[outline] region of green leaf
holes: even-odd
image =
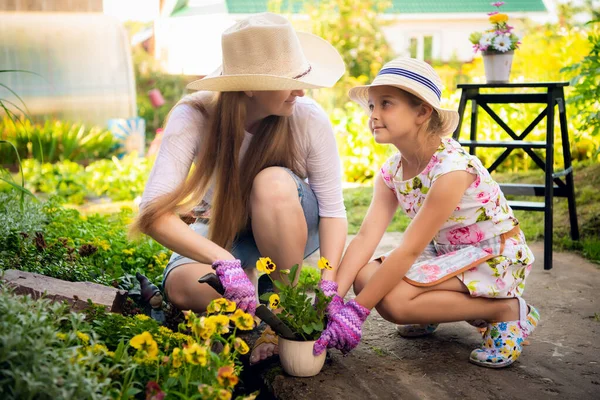
[[[308,325],[302,325],[302,330],[307,334],[311,334],[314,330],[312,326]]]
[[[264,293],[260,296],[260,300],[267,301],[269,301],[270,296],[274,294],[273,292],[266,292],[268,293]]]
[[[324,327],[323,321],[318,321],[320,322],[313,322],[313,324],[312,325],[315,331],[323,331]]]
[[[296,264],[290,269],[290,273],[291,281],[294,282],[296,281],[296,277],[298,270],[299,266],[300,265]]]
[[[12,181],[10,181],[4,178],[0,177],[0,180],[5,182],[13,187],[19,191],[30,196],[35,199],[39,201],[37,197],[30,191],[24,187],[19,185]]]
[[[285,289],[286,285],[285,285],[281,282],[277,280],[273,280],[273,283],[275,287],[281,291]]]

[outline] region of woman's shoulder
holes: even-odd
[[[291,119],[298,128],[306,128],[310,127],[311,129],[315,128],[314,124],[321,124],[325,126],[331,126],[329,118],[327,114],[324,110],[314,99],[307,97],[298,97],[296,100],[296,105]]]

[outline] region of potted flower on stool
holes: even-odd
[[[469,39],[473,45],[475,52],[480,51],[482,52],[487,83],[508,83],[511,70],[514,52],[520,44],[519,37],[513,33],[514,27],[508,25],[508,15],[500,12],[500,9],[506,2],[495,2],[490,4],[498,9],[489,13],[489,20],[492,24],[492,29],[482,32],[475,32],[470,35]]]
[[[264,293],[260,300],[269,301],[271,309],[278,311],[277,317],[295,334],[295,341],[279,336],[279,356],[283,368],[290,376],[305,377],[313,376],[319,373],[325,363],[326,351],[318,356],[313,356],[313,347],[315,342],[320,336],[326,325],[326,308],[331,300],[313,283],[298,284],[298,275],[299,269],[298,265],[294,265],[289,271],[287,284],[271,279],[279,293]],[[270,274],[277,268],[270,258],[264,257],[257,260],[257,270]],[[330,269],[329,261],[322,257],[318,264],[320,269]],[[314,299],[310,294],[314,291]],[[280,273],[286,273],[283,269]]]

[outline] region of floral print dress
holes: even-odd
[[[417,215],[433,183],[444,174],[455,171],[466,171],[477,176],[475,180],[465,192],[459,204],[431,242],[405,275],[404,280],[416,286],[430,286],[438,284],[455,276],[465,284],[472,296],[506,298],[520,296],[524,289],[525,280],[531,269],[534,257],[500,188],[478,158],[469,154],[452,138],[444,137],[425,169],[412,179],[402,180],[401,158],[399,152],[387,160],[381,170],[385,183],[396,195],[400,208],[412,219]],[[380,258],[385,258],[389,252]]]

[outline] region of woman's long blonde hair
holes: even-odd
[[[223,92],[217,94],[205,105],[206,100],[194,98],[181,103],[190,105],[200,112],[208,122],[209,130],[198,133],[199,148],[193,173],[172,192],[159,197],[143,207],[132,225],[132,233],[148,233],[152,225],[161,217],[170,212],[183,213],[189,211],[201,201],[214,181],[214,189],[209,228],[209,239],[224,248],[229,250],[236,235],[248,227],[249,217],[249,199],[254,179],[261,170],[271,166],[287,167],[299,175],[296,142],[290,128],[290,117],[270,116],[262,120],[252,138],[241,164],[239,154],[245,135],[246,104],[244,92]]]

